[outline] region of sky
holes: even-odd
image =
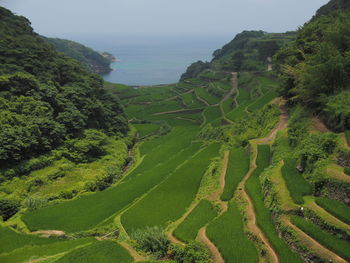
[[[318,8],[328,2],[328,0],[0,0],[0,5],[5,7],[18,14],[29,18],[35,31],[46,36],[67,38],[71,37],[108,36],[112,35],[125,36],[148,36],[175,35],[208,36],[231,35],[246,30],[263,30],[269,32],[283,32],[296,29],[312,17]]]

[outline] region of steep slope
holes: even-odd
[[[70,40],[55,38],[44,38],[54,46],[56,50],[65,54],[65,55],[75,59],[79,61],[82,65],[96,73],[107,73],[111,71],[110,64],[116,59],[112,55],[105,53],[100,53],[94,50],[79,43]]]

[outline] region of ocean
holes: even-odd
[[[208,61],[212,60],[212,54],[216,49],[220,48],[226,43],[231,40],[231,36],[211,37],[178,36],[166,37],[162,36],[152,37],[110,37],[88,37],[72,40],[77,41],[98,51],[106,51],[114,55],[119,60],[111,64],[113,71],[102,76],[106,81],[135,86],[169,84],[176,83],[190,64],[199,60]]]

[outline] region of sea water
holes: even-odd
[[[176,83],[189,65],[199,60],[206,61],[211,61],[213,51],[221,47],[230,40],[231,36],[212,36],[208,37],[202,36],[197,37],[193,36],[175,36],[167,37],[163,36],[131,37],[117,37],[110,36],[105,37],[77,39],[78,41],[98,51],[106,51],[114,55],[119,61],[111,63],[112,72],[103,75],[103,78],[107,81],[115,83],[120,83],[134,86],[147,85],[155,85]]]

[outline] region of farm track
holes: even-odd
[[[325,259],[329,260],[331,262],[340,263],[344,263],[348,262],[318,242],[300,229],[291,222],[288,217],[284,216],[282,219],[283,223],[293,229],[297,235],[299,240],[307,247],[313,251],[311,252],[313,252]]]
[[[139,262],[146,261],[147,259],[147,257],[141,255],[131,246],[127,243],[125,242],[120,242],[119,244],[128,251],[129,254],[131,255],[135,262]]]
[[[256,216],[254,208],[254,204],[249,196],[245,187],[246,182],[257,167],[256,162],[257,155],[257,151],[252,152],[254,155],[249,171],[240,183],[238,187],[237,195],[241,198],[246,201],[247,205],[245,209],[245,213],[247,217],[247,226],[249,230],[263,242],[266,248],[268,254],[270,258],[273,263],[279,263],[279,258],[276,252],[268,239],[262,231],[257,224],[256,220]],[[277,132],[286,128],[288,123],[288,116],[285,109],[281,108],[281,113],[279,121],[275,128],[271,131],[269,135],[263,138],[253,140],[253,144],[266,144],[270,143],[276,138]]]
[[[214,263],[225,263],[225,262],[219,251],[215,245],[210,241],[206,234],[206,228],[204,227],[200,229],[197,236],[197,239],[205,245],[209,250],[213,257]]]
[[[220,103],[221,103],[229,99],[235,92],[238,88],[238,73],[236,72],[232,72],[232,76],[231,81],[232,88],[229,91],[224,97],[221,101]]]

